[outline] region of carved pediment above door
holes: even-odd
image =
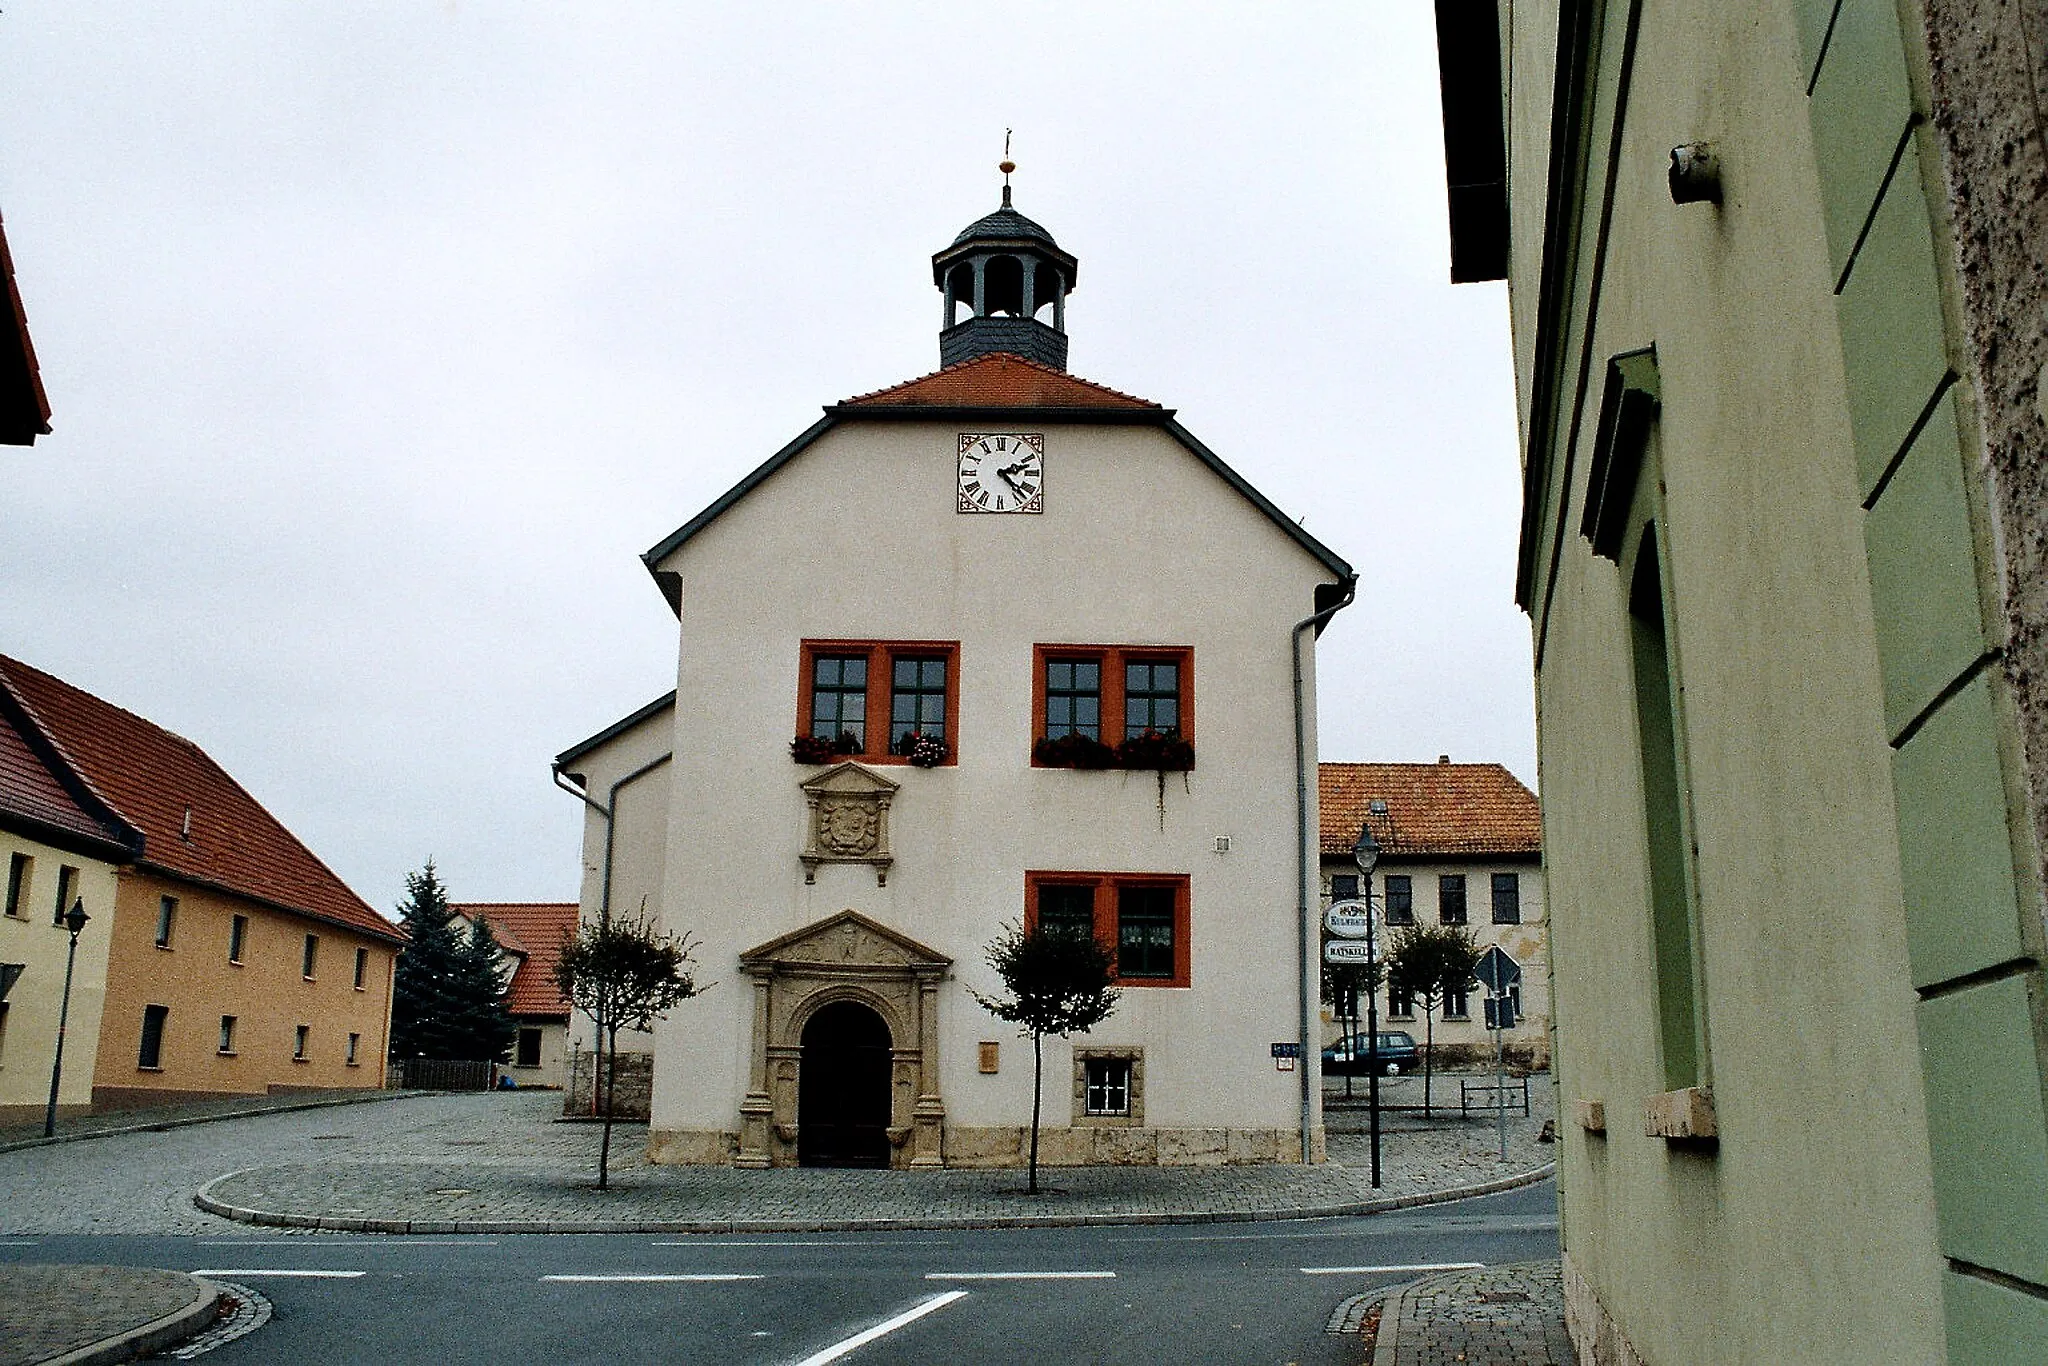
[[[806,883],[815,883],[818,866],[827,863],[865,863],[875,868],[878,885],[885,885],[888,868],[893,861],[889,838],[889,809],[899,785],[858,763],[848,760],[801,784],[806,800],[806,833],[800,860],[806,868]]]
[[[740,953],[741,970],[757,976],[768,972],[855,966],[934,972],[950,966],[951,958],[850,908]]]

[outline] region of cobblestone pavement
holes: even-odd
[[[1565,1326],[1559,1262],[1547,1261],[1509,1264],[1436,1276],[1411,1285],[1389,1299],[1383,1311],[1371,1366],[1573,1366],[1575,1359]]]
[[[1382,1193],[1393,1195],[1489,1181],[1506,1172],[1530,1170],[1554,1159],[1556,1146],[1538,1141],[1545,1124],[1555,1120],[1555,1092],[1546,1073],[1529,1078],[1530,1116],[1521,1116],[1518,1105],[1508,1112],[1508,1163],[1501,1165],[1493,1111],[1459,1116],[1459,1074],[1437,1075],[1432,1091],[1438,1108],[1431,1116],[1403,1108],[1382,1115]],[[1370,1144],[1364,1078],[1358,1078],[1347,1101],[1341,1080],[1325,1089],[1326,1148],[1331,1161],[1362,1172],[1369,1167]],[[1382,1082],[1382,1105],[1405,1107],[1423,1103],[1423,1078],[1407,1075]],[[1461,1079],[1491,1083],[1492,1073]]]
[[[0,1366],[16,1366],[45,1361],[184,1311],[193,1311],[201,1298],[211,1304],[213,1289],[186,1273],[127,1267],[0,1265]]]
[[[199,1233],[235,1227],[194,1207],[192,1194],[227,1172],[211,1195],[238,1207],[309,1215],[432,1222],[718,1222],[739,1217],[795,1223],[927,1217],[1000,1223],[1022,1217],[1140,1217],[1201,1212],[1227,1217],[1343,1205],[1479,1183],[1537,1168],[1552,1156],[1533,1136],[1544,1115],[1517,1118],[1507,1166],[1496,1163],[1491,1125],[1450,1119],[1421,1130],[1418,1117],[1390,1116],[1383,1144],[1383,1187],[1369,1188],[1364,1134],[1332,1132],[1328,1166],[1045,1169],[1041,1180],[1058,1193],[1029,1201],[1015,1194],[1019,1174],[1005,1171],[880,1172],[654,1167],[644,1161],[645,1126],[621,1125],[614,1130],[612,1191],[593,1190],[599,1127],[555,1122],[561,1098],[553,1092],[429,1096],[282,1114],[0,1153],[0,1184],[14,1192],[0,1211],[0,1233]],[[1332,1128],[1348,1128],[1355,1117],[1333,1112]]]
[[[17,1147],[66,1142],[140,1130],[154,1131],[263,1114],[376,1102],[422,1093],[375,1090],[345,1096],[297,1094],[219,1097],[207,1100],[60,1117],[53,1139],[44,1139],[42,1119],[0,1127],[0,1153]]]

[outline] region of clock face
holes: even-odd
[[[958,439],[958,511],[962,513],[1041,513],[1043,509],[1044,434],[992,433],[962,433]]]

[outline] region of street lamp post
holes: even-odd
[[[69,931],[69,943],[54,1061],[45,1121],[44,1137],[54,1137],[65,1038],[68,1021],[68,1007],[79,935],[90,918],[83,909],[82,898],[77,898],[62,922]]]
[[[1377,986],[1375,980],[1377,961],[1372,894],[1372,875],[1380,856],[1380,848],[1368,824],[1363,824],[1354,848],[1354,857],[1361,874],[1361,894],[1366,906],[1366,949],[1368,1102],[1371,1143],[1371,1186],[1378,1189],[1381,1184],[1380,1066],[1377,1021]]]

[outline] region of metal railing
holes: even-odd
[[[1475,1082],[1460,1079],[1460,1105],[1461,1117],[1474,1108],[1489,1112],[1494,1111],[1500,1103],[1497,1093],[1505,1091],[1509,1108],[1515,1107],[1514,1097],[1518,1086],[1520,1094],[1519,1109],[1526,1118],[1530,1113],[1529,1078],[1524,1076],[1497,1086],[1493,1081]],[[1485,1096],[1485,1101],[1474,1103],[1473,1096]]]
[[[458,1091],[489,1091],[496,1085],[496,1064],[485,1061],[465,1061],[415,1058],[391,1060],[387,1073],[387,1087],[391,1089]]]

